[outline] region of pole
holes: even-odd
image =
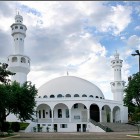
[[[140,53],[139,55],[139,75],[140,73]]]

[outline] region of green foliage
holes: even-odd
[[[10,129],[7,131],[8,135],[12,135],[10,134],[14,132],[14,131]]]
[[[131,117],[132,121],[139,121],[140,119],[140,113],[139,115],[140,111],[140,74],[139,72],[137,73],[132,75],[131,78],[131,79],[128,84],[124,91],[126,94],[125,93],[124,103],[127,107],[128,106],[129,117]]]
[[[21,85],[20,84],[16,82],[11,82],[11,84],[7,78],[9,75],[13,75],[14,74],[6,70],[6,69],[8,65],[4,64],[3,64],[1,65],[0,66],[0,130],[3,131],[4,124],[4,120],[5,122],[7,116],[11,113],[15,114],[21,121],[26,121],[24,120],[32,119],[32,115],[34,114],[34,108],[36,105],[35,98],[37,94],[37,90],[35,87],[35,85],[32,85],[31,82],[26,82]]]
[[[32,87],[31,82],[25,82],[21,87],[18,83],[14,82],[13,81],[11,89],[13,92],[13,98],[14,102],[12,104],[12,108],[11,112],[17,115],[20,120],[23,121],[30,119],[32,119],[32,114],[33,116],[35,109],[34,111],[35,104],[36,106],[35,98],[37,94],[37,91],[34,84]]]
[[[21,122],[20,123],[20,130],[24,130],[28,127],[29,123]]]
[[[4,130],[4,132],[8,132],[8,131],[10,127],[10,123],[8,122],[4,122],[3,132]]]
[[[5,84],[9,82],[11,80],[7,79],[9,76],[10,75],[15,75],[15,73],[10,72],[12,71],[7,70],[8,64],[4,63],[0,63],[0,82],[4,83]]]
[[[20,130],[20,126],[19,122],[12,122],[11,126],[11,130],[15,131],[13,132],[18,132]]]

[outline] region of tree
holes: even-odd
[[[124,103],[127,107],[128,105],[128,109],[129,115],[133,121],[140,121],[140,74],[139,72],[137,73],[132,75],[127,86],[124,91],[125,92]]]
[[[12,71],[7,70],[8,64],[4,63],[0,63],[0,82],[6,84],[11,81],[7,78],[11,75],[15,75],[15,73],[10,72]]]
[[[3,131],[4,123],[6,121],[6,117],[11,113],[15,114],[21,121],[26,121],[24,120],[32,119],[32,114],[33,116],[35,109],[34,111],[35,104],[36,106],[35,98],[37,94],[37,90],[35,86],[36,85],[32,85],[31,82],[26,82],[21,85],[15,81],[14,82],[10,82],[10,81],[8,78],[9,75],[11,75],[15,74],[7,70],[8,65],[4,63],[0,65],[0,102],[0,130]]]

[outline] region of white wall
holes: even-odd
[[[90,132],[106,132],[100,128],[101,127],[96,126],[91,123],[88,123],[87,126],[87,131]]]
[[[127,123],[128,121],[128,107],[123,106],[122,109],[121,114],[122,118],[121,119],[123,123]]]

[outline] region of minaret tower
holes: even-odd
[[[14,54],[9,56],[8,57],[8,69],[12,72],[17,73],[13,76],[12,77],[11,81],[16,81],[20,83],[21,84],[22,84],[27,81],[27,74],[29,73],[30,69],[30,58],[28,56],[24,55],[24,40],[26,36],[26,32],[27,28],[23,23],[23,17],[18,13],[15,17],[15,24],[14,22],[11,26],[12,31],[11,36],[12,34],[14,45]]]
[[[114,70],[114,82],[109,83],[111,84],[111,89],[113,93],[113,96],[114,100],[119,101],[123,101],[123,93],[125,92],[123,92],[125,84],[125,83],[126,82],[122,81],[121,74],[121,69],[123,60],[119,59],[119,54],[117,52],[116,50],[115,56],[114,54],[115,59],[111,61],[111,65]]]

